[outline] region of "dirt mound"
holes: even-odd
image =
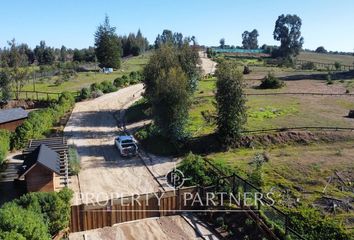
[[[264,146],[272,145],[287,144],[291,143],[304,144],[308,144],[314,142],[332,142],[346,140],[350,139],[354,139],[354,133],[334,132],[328,132],[324,131],[320,132],[296,131],[288,131],[286,132],[282,132],[266,134],[258,135],[247,136],[243,136],[238,146],[247,147],[251,147],[257,145],[266,145]]]
[[[247,135],[243,136],[239,142],[235,147],[244,147],[267,146],[273,145],[292,144],[306,144],[320,142],[333,142],[350,140],[354,140],[354,132],[328,131],[308,132],[310,131],[286,131],[282,132],[270,133],[265,134]],[[191,151],[197,154],[206,154],[225,150],[221,144],[216,134],[211,134],[196,138],[191,140],[187,143],[185,148],[187,152]]]

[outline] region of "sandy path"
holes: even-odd
[[[72,180],[71,187],[75,192],[74,204],[78,204],[92,201],[87,194],[95,194],[94,201],[100,201],[110,199],[112,193],[120,195],[128,195],[139,194],[158,191],[159,186],[139,158],[121,158],[118,151],[114,145],[114,137],[118,134],[117,121],[114,117],[114,113],[131,102],[140,97],[143,90],[143,85],[139,84],[125,88],[113,93],[108,94],[93,100],[77,103],[64,131],[68,139],[69,144],[75,144],[81,157],[81,170],[78,176],[78,181]],[[83,193],[81,201],[77,193]]]
[[[203,224],[192,227],[180,216],[171,216],[169,217],[153,218],[119,224],[112,227],[108,227],[89,231],[70,234],[69,239],[72,240],[82,240],[84,235],[86,240],[97,240],[101,239],[110,240],[118,240],[149,239],[171,240],[198,239],[202,239],[201,235],[206,239],[217,239]]]
[[[199,56],[201,60],[201,65],[200,65],[202,69],[204,75],[210,74],[214,74],[216,67],[216,62],[212,61],[211,59],[207,58],[207,56],[205,52],[200,51],[199,54]]]

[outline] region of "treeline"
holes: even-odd
[[[131,33],[127,36],[126,35],[122,36],[119,37],[122,47],[122,56],[125,57],[130,55],[137,56],[145,52],[149,48],[149,44],[148,40],[145,37],[144,38],[139,28],[137,34]]]
[[[279,58],[289,59],[299,54],[304,42],[304,38],[302,37],[301,32],[302,21],[300,17],[296,15],[287,14],[287,15],[282,14],[278,18],[275,23],[273,34],[274,40],[279,41],[280,45],[279,47],[275,46],[268,46],[264,45],[261,47],[274,57]],[[243,49],[258,49],[258,39],[259,35],[257,29],[250,31],[244,31],[242,34],[242,46],[234,46],[226,45],[226,41],[225,38],[221,38],[219,42],[220,43],[219,47],[223,49],[232,49],[236,48]],[[214,56],[213,52],[209,52],[207,56]]]
[[[53,65],[54,63],[63,62],[100,62],[98,55],[103,55],[108,53],[104,51],[100,51],[98,43],[95,47],[91,47],[80,49],[71,49],[64,46],[57,48],[47,46],[45,41],[40,41],[39,45],[32,49],[25,43],[17,44],[15,39],[8,41],[8,46],[1,48],[0,50],[0,66],[3,68],[23,67],[35,64],[36,65]],[[108,36],[108,39],[101,44],[117,45],[115,51],[118,57],[125,57],[130,55],[137,56],[149,49],[149,41],[144,37],[139,28],[137,34],[131,33],[129,35],[119,36],[115,34],[115,28],[110,27],[109,22],[107,17],[105,24],[109,25],[103,27],[101,32],[95,32],[99,33],[97,41],[102,38]],[[109,40],[113,37],[116,41]],[[112,54],[108,54],[109,57]]]

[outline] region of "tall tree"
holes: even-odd
[[[156,49],[162,46],[160,45],[167,44],[174,44],[175,42],[175,38],[171,30],[165,29],[162,34],[163,35],[158,34],[157,38],[155,40],[155,49]]]
[[[221,38],[219,42],[220,44],[220,48],[222,48],[222,50],[225,46],[225,39],[223,38]]]
[[[38,44],[34,50],[34,53],[35,57],[38,62],[39,65],[49,65],[53,64],[55,59],[54,50],[46,45],[45,41],[40,41],[40,45],[38,47]]]
[[[110,25],[109,18],[110,17],[106,16],[103,24],[99,25],[95,34],[95,51],[96,55],[101,67],[105,67],[118,68],[120,67],[121,49],[121,42],[118,37],[116,33],[116,28],[111,26]]]
[[[60,50],[60,56],[59,58],[61,62],[65,62],[67,58],[67,49],[63,44]]]
[[[176,54],[176,49],[171,45],[162,45],[151,58],[144,70],[144,81],[146,89],[146,96],[151,103],[156,125],[164,136],[171,138],[172,141],[180,138],[186,116],[187,112],[185,108],[185,100],[188,99],[187,82],[187,78],[178,63],[178,58]]]
[[[15,39],[8,42],[9,46],[9,50],[7,58],[7,68],[3,69],[1,75],[1,80],[2,90],[9,89],[9,83],[16,91],[16,99],[19,99],[19,94],[22,89],[29,74],[29,70],[26,66],[28,65],[28,59],[26,54],[23,50],[23,45],[17,45]],[[10,96],[6,93],[5,96],[7,98]]]
[[[327,53],[327,50],[322,46],[318,47],[315,51],[317,53]]]
[[[231,146],[237,142],[241,136],[241,132],[247,119],[246,110],[246,100],[243,88],[243,76],[237,69],[237,65],[234,63],[224,61],[218,64],[216,73],[217,79],[216,85],[217,89],[216,95],[217,121],[217,132],[223,143],[227,146]]]
[[[148,63],[144,69],[144,73],[145,96],[151,104],[155,122],[162,135],[173,141],[177,141],[182,139],[186,136],[185,127],[188,117],[188,109],[190,102],[190,88],[187,74],[181,65],[180,58],[178,54],[179,50],[174,46],[170,44],[162,44],[151,57]]]
[[[250,32],[246,31],[242,34],[242,39],[243,39],[242,43],[244,48],[247,49],[257,49],[258,47],[258,37],[259,35],[257,30],[255,28],[254,30]]]
[[[296,15],[289,15],[291,14],[286,15],[282,14],[284,15],[279,16],[276,22],[275,27],[273,34],[275,40],[280,41],[281,44],[279,50],[279,56],[289,58],[289,57],[298,55],[302,47],[304,40],[301,34],[301,30],[302,22],[301,18]]]

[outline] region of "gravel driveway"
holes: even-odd
[[[134,158],[122,158],[114,145],[114,138],[119,132],[117,125],[117,119],[113,116],[118,110],[131,104],[140,97],[143,90],[143,84],[137,84],[103,96],[92,100],[81,102],[76,104],[71,116],[64,130],[65,134],[68,138],[68,144],[76,144],[81,160],[81,169],[77,178],[72,178],[71,188],[75,193],[73,204],[92,202],[92,198],[89,196],[95,195],[94,200],[103,201],[109,199],[111,193],[129,195],[155,192],[159,190],[159,185],[143,163],[138,157]]]

